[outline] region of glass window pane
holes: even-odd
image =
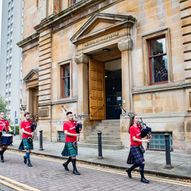
[[[69,77],[70,75],[70,70],[69,65],[66,65],[64,68],[64,77]]]
[[[166,56],[161,56],[155,57],[151,59],[151,67],[152,79],[152,83],[155,83],[164,81],[168,81],[168,71],[167,60],[167,56],[165,55]]]
[[[70,95],[70,78],[65,78],[64,81],[64,93],[65,97],[71,96]]]
[[[166,53],[166,40],[165,38],[161,38],[159,39],[154,39],[150,41],[150,45],[151,55],[149,56],[154,56],[160,54]]]

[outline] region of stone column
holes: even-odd
[[[78,65],[78,114],[88,114],[88,69],[87,65],[89,62],[89,57],[84,54],[80,54],[76,56],[75,60]]]
[[[78,109],[77,107],[78,114],[80,114],[84,115],[84,116],[81,121],[83,125],[82,132],[81,130],[80,136],[80,140],[82,140],[83,141],[86,137],[87,125],[88,121],[88,102],[89,104],[88,95],[88,69],[89,57],[84,54],[79,54],[78,56],[77,54],[75,60],[78,65]],[[86,115],[87,117],[85,117]]]
[[[132,59],[131,59],[133,43],[131,38],[132,37],[128,36],[123,39],[123,40],[118,43],[118,47],[121,52],[121,56],[122,74],[122,100],[123,108],[127,110],[125,111],[133,111],[132,91]]]

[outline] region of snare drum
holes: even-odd
[[[12,144],[13,136],[10,134],[3,134],[1,140],[2,138],[2,145],[8,145]]]

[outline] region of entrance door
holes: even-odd
[[[33,87],[35,88],[30,88],[30,111],[31,115],[35,117],[35,118],[38,117],[38,87]]]
[[[120,106],[122,105],[122,90],[121,73],[121,69],[117,69],[119,70],[110,71],[106,70],[105,73],[105,78],[106,96],[106,119],[118,119],[120,118],[121,110]]]
[[[90,120],[100,120],[105,119],[105,97],[104,78],[104,65],[102,62],[92,59],[90,59],[89,64],[89,100],[90,116]]]

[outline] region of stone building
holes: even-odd
[[[153,139],[149,146],[150,149],[164,150],[164,133],[170,133],[171,143],[174,150],[191,151],[191,75],[191,0],[93,0],[24,0],[24,23],[23,40],[18,43],[23,52],[23,60],[22,64],[24,80],[23,91],[23,104],[27,105],[27,109],[33,113],[38,113],[39,119],[39,130],[42,129],[46,138],[56,142],[62,134],[62,124],[65,119],[65,110],[70,110],[79,115],[83,115],[82,119],[84,126],[82,137],[83,141],[94,139],[95,129],[101,128],[105,134],[104,144],[108,143],[114,147],[116,141],[121,142],[123,146],[127,146],[129,141],[128,136],[128,117],[122,114],[121,105],[127,112],[133,111],[140,115],[147,124],[153,128]]]

